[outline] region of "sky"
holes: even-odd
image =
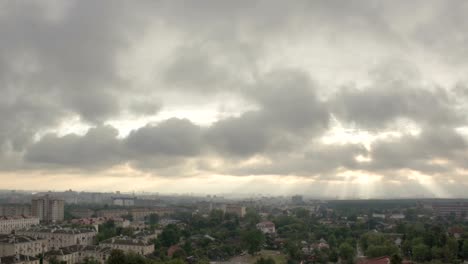
[[[309,196],[347,198],[424,197],[467,197],[468,179],[468,17],[468,2],[461,0],[371,1],[306,0],[288,1],[271,0],[209,1],[158,0],[114,1],[5,0],[0,3],[0,188],[36,190],[139,191],[166,193],[223,193],[280,195],[301,194]]]

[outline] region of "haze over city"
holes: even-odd
[[[468,67],[468,2],[464,1],[182,1],[7,1],[0,1],[0,189],[27,190],[69,190],[111,192],[149,192],[160,193],[304,195],[308,197],[367,198],[423,197],[456,198],[467,197],[468,179],[467,73]]]

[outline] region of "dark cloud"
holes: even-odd
[[[341,121],[348,123],[352,123],[359,127],[374,130],[384,130],[393,125],[398,121],[402,119],[409,120],[419,125],[443,126],[461,124],[463,123],[463,117],[458,113],[454,107],[455,100],[444,89],[436,87],[430,87],[424,88],[419,86],[415,86],[401,81],[393,81],[385,83],[375,83],[371,86],[363,89],[359,89],[354,87],[344,87],[329,101],[334,115]]]
[[[465,138],[453,129],[449,128],[437,128],[425,127],[419,135],[404,135],[401,137],[390,138],[374,142],[371,146],[370,156],[373,160],[369,165],[370,170],[389,170],[408,169],[424,172],[428,174],[443,172],[450,172],[457,167],[452,162],[467,157],[467,142]]]
[[[306,75],[300,72],[289,70],[285,70],[267,74],[255,85],[244,91],[244,95],[258,104],[259,110],[245,113],[239,117],[235,117],[222,120],[214,124],[207,133],[207,140],[211,142],[219,152],[243,156],[248,156],[258,153],[281,150],[283,148],[292,148],[296,143],[321,134],[328,128],[329,114],[324,104],[315,95],[314,86]]]
[[[108,168],[108,166],[116,165],[124,160],[124,152],[121,146],[119,139],[117,139],[118,131],[112,127],[106,126],[105,127],[91,128],[86,134],[82,136],[71,134],[61,137],[51,134],[46,135],[38,142],[31,146],[25,156],[25,159],[29,162],[60,168],[79,168],[83,169]]]
[[[133,156],[137,157],[142,156],[193,156],[198,154],[201,152],[202,144],[201,128],[197,126],[188,120],[184,119],[178,119],[172,118],[156,125],[149,125],[131,132],[127,138],[126,143]]]

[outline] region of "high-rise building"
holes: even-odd
[[[59,222],[64,220],[64,200],[52,197],[48,195],[43,196],[32,199],[32,208],[31,206],[32,215],[40,219],[40,221],[48,223],[54,223]]]

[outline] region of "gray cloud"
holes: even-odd
[[[47,169],[104,170],[114,165],[128,164],[134,168],[168,176],[194,175],[197,170],[243,176],[267,174],[309,176],[322,180],[333,179],[338,170],[357,170],[384,174],[389,179],[398,178],[399,171],[407,169],[432,174],[458,175],[457,169],[466,168],[467,140],[457,131],[466,126],[466,89],[458,78],[466,72],[467,20],[465,16],[468,6],[464,1],[426,1],[381,3],[372,1],[262,1],[169,1],[131,2],[123,1],[102,2],[70,1],[66,3],[39,1],[26,2],[8,1],[0,3],[0,162],[2,169]],[[223,105],[223,94],[244,101],[249,107],[239,103],[239,111],[208,125],[198,125],[204,121],[170,117],[135,129],[127,136],[119,138],[117,129],[103,124],[125,118],[141,120],[165,111],[168,104],[180,105],[183,110],[207,106],[200,103]],[[406,130],[401,124],[407,121],[421,129],[421,135],[406,134],[398,138],[377,139],[368,150],[360,144],[324,144],[320,139],[334,125],[329,121],[333,115],[343,126],[372,133]],[[55,129],[72,118],[93,128],[83,135],[70,134],[63,136],[43,132]],[[210,166],[210,157],[224,161],[226,168]],[[146,36],[151,36],[148,51],[138,51]],[[167,54],[154,56],[159,46],[167,48]],[[358,154],[371,158],[370,162],[357,162]],[[359,65],[361,56],[370,58],[367,65]],[[128,58],[133,52],[145,54],[134,60]],[[249,163],[250,159],[266,160],[272,163]],[[367,73],[365,77],[359,76],[353,65]],[[357,76],[350,85],[344,75]]]
[[[156,156],[160,155],[165,156],[193,156],[199,154],[201,151],[202,146],[201,137],[201,128],[186,119],[182,120],[173,118],[165,121],[154,126],[148,125],[135,131],[132,131],[126,140],[126,144],[131,151],[137,156],[141,155]]]
[[[87,169],[106,168],[109,166],[115,165],[124,160],[124,152],[118,139],[117,140],[118,131],[111,127],[107,126],[90,129],[86,134],[82,136],[71,134],[61,137],[51,134],[45,136],[38,142],[32,145],[25,156],[26,160],[33,163],[60,168],[78,168]]]

